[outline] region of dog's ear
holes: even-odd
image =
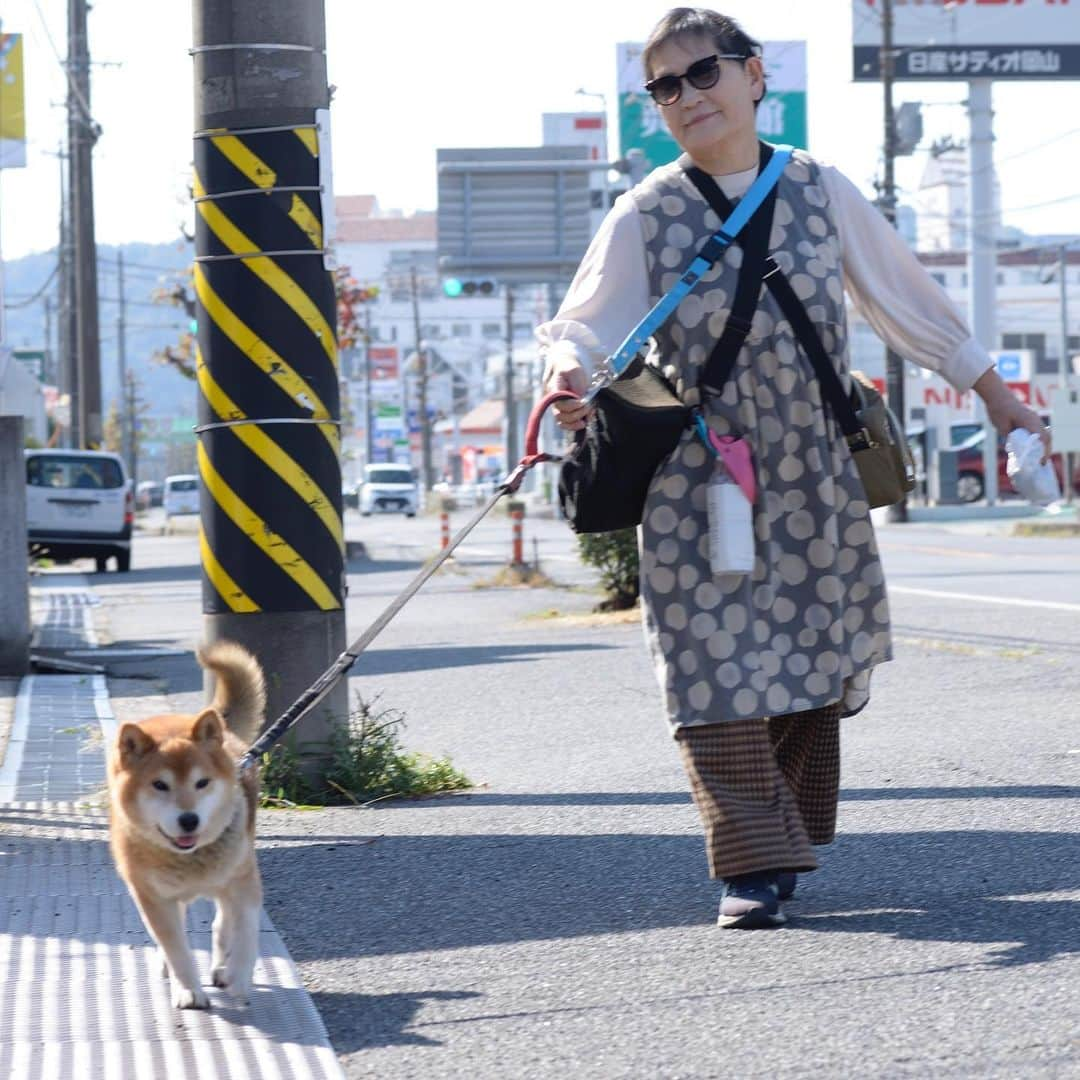
[[[139,759],[155,748],[157,742],[141,727],[137,723],[127,722],[122,725],[117,736],[117,744],[122,759],[129,760]]]
[[[224,725],[222,719],[216,710],[211,707],[200,712],[193,725],[190,736],[193,742],[211,742],[222,743],[224,736]]]

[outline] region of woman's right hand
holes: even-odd
[[[550,363],[543,380],[545,393],[549,393],[555,390],[569,390],[580,397],[587,391],[589,383],[588,377],[582,365],[575,359],[568,357],[562,357]],[[583,429],[591,409],[578,401],[564,399],[554,403],[556,424],[564,431],[571,432]]]

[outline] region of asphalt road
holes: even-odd
[[[452,569],[438,575],[364,655],[350,689],[405,711],[407,745],[450,757],[482,787],[472,795],[307,813],[266,812],[260,824],[266,904],[318,1005],[349,1076],[800,1077],[1072,1077],[1080,1074],[1080,545],[1074,540],[1020,539],[912,525],[880,529],[896,634],[896,660],[877,671],[871,707],[845,724],[840,837],[824,854],[822,870],[802,880],[785,929],[766,933],[718,932],[698,824],[636,625],[593,625],[571,618],[595,602],[564,525],[530,521],[545,569],[562,587],[538,590],[483,588],[508,553],[509,525],[503,518],[485,521]],[[191,655],[201,624],[195,535],[138,538],[130,574],[91,575],[113,643],[175,648],[178,656],[116,661],[115,673],[163,678],[178,708],[200,700]],[[355,636],[402,587],[438,539],[431,519],[356,519],[374,557],[350,568],[348,625]],[[122,698],[128,681],[114,677],[109,690]]]

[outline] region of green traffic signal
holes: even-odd
[[[458,279],[454,278],[444,279],[443,286],[444,293],[447,297],[454,298],[461,296],[463,291],[463,283]]]
[[[189,332],[193,335],[197,334],[198,330],[198,324],[197,319],[193,318],[189,322]]]

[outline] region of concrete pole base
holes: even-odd
[[[299,612],[230,614],[209,614],[204,616],[205,641],[231,640],[245,647],[258,659],[265,675],[268,700],[266,726],[282,714],[336,659],[346,648],[344,612],[339,610],[328,612]],[[345,726],[349,712],[347,679],[343,679],[325,699],[293,727],[284,740],[299,757],[302,771],[309,780],[319,783],[329,759],[328,741],[332,732]],[[212,678],[207,674],[203,678],[208,702],[213,694]]]

